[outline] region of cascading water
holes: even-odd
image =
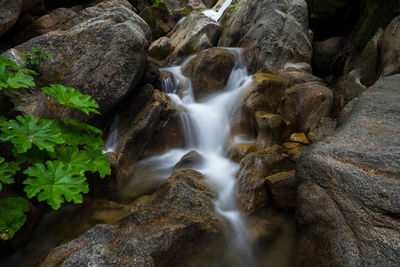
[[[213,9],[208,9],[203,11],[203,15],[204,14],[212,19],[216,21],[220,21],[219,20],[225,11],[229,6],[232,2],[232,0],[228,0],[224,2],[223,3],[219,9],[220,10],[216,11]]]
[[[202,173],[219,194],[215,204],[216,211],[226,218],[230,223],[232,229],[233,243],[237,251],[247,258],[251,257],[248,241],[247,228],[236,205],[235,193],[236,175],[240,166],[225,157],[224,145],[228,137],[230,129],[230,117],[234,106],[243,91],[250,83],[252,78],[248,74],[246,69],[242,66],[239,48],[225,48],[235,52],[237,59],[236,65],[231,73],[224,90],[220,93],[212,96],[206,101],[201,103],[196,102],[192,90],[191,81],[181,73],[181,66],[168,67],[160,70],[172,73],[175,81],[165,80],[163,90],[167,92],[173,102],[177,105],[182,107],[187,111],[180,114],[187,145],[186,149],[177,149],[171,150],[164,154],[142,161],[135,166],[136,172],[135,176],[140,177],[141,169],[149,177],[148,170],[152,169],[152,179],[166,179],[171,173],[175,164],[188,152],[194,150],[204,157],[202,164],[193,168]],[[175,93],[179,87],[181,97]],[[172,83],[176,87],[171,91]],[[141,182],[148,178],[139,178]],[[139,179],[134,179],[137,184]]]

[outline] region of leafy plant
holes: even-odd
[[[29,178],[24,181],[25,186],[24,190],[29,198],[37,196],[39,201],[45,201],[54,209],[59,209],[65,198],[65,200],[69,202],[73,201],[75,203],[82,203],[82,193],[86,193],[90,190],[86,182],[86,178],[81,171],[76,168],[74,168],[72,164],[65,163],[61,161],[56,160],[54,161],[47,161],[45,165],[41,163],[37,163],[27,168],[24,172]]]
[[[227,9],[228,9],[228,13],[227,11],[226,15],[229,16],[233,13],[232,12],[236,13],[240,11],[236,9],[236,8],[238,4],[239,3],[232,3],[234,4],[230,4]]]
[[[65,87],[61,85],[57,84],[53,84],[49,86],[51,87],[46,87],[42,88],[43,92],[56,98],[60,104],[73,108],[77,109],[83,112],[87,115],[91,112],[98,114],[101,114],[97,110],[99,107],[95,100],[94,100],[88,95],[81,94],[80,92],[71,87]]]
[[[27,88],[35,85],[33,77],[28,74],[36,75],[36,72],[26,68],[19,66],[13,61],[1,55],[0,56],[0,91],[4,89],[9,87],[14,88]]]
[[[104,143],[101,137],[103,131],[93,126],[72,118],[61,120],[61,113],[58,120],[48,120],[25,114],[8,120],[0,115],[0,141],[9,142],[13,145],[13,154],[16,160],[7,162],[0,156],[0,192],[4,184],[9,185],[15,183],[14,176],[18,173],[19,177],[25,177],[22,182],[27,198],[35,198],[39,201],[44,201],[54,209],[59,209],[63,202],[82,203],[84,194],[90,190],[85,176],[87,172],[98,173],[101,179],[112,173],[106,156],[101,153]],[[6,198],[0,201],[0,239],[6,240],[13,237],[15,233],[26,221],[25,213],[28,209],[28,201],[23,198]],[[87,115],[91,113],[99,114],[98,105],[89,95],[85,95],[71,87],[55,84],[42,88],[43,92],[53,97],[63,106],[73,108],[82,112]],[[36,74],[36,72],[18,66],[13,62],[0,56],[0,84],[2,89],[35,86],[34,80],[29,74]],[[26,75],[32,79],[26,79]]]
[[[32,54],[22,54],[23,59],[24,59],[26,66],[30,69],[37,70],[44,61],[49,58],[53,56],[53,54],[47,52],[45,48],[35,47],[33,48],[32,49]]]
[[[19,197],[17,198],[13,197],[9,197],[4,199],[0,200],[0,239],[6,240],[12,238],[16,232],[20,229],[27,219],[27,215],[25,214],[29,209],[29,205],[27,200],[23,198]]]

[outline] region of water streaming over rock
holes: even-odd
[[[225,11],[229,6],[232,2],[232,0],[228,0],[224,2],[223,3],[220,8],[219,8],[217,12],[215,9],[208,9],[203,11],[202,13],[216,21],[220,21],[219,20]],[[218,3],[217,4],[218,6]]]
[[[181,66],[168,67],[160,70],[171,73],[175,81],[164,81],[163,84],[168,86],[163,88],[175,104],[183,107],[187,111],[181,113],[181,121],[185,136],[187,145],[186,149],[177,149],[169,151],[163,155],[144,160],[136,165],[136,174],[142,170],[148,170],[150,165],[153,170],[151,179],[166,179],[172,171],[174,166],[180,158],[190,151],[195,150],[203,157],[202,163],[193,168],[204,175],[219,194],[215,204],[216,211],[225,217],[229,222],[233,232],[229,234],[233,239],[234,246],[246,257],[250,257],[251,253],[248,244],[248,233],[241,214],[236,205],[235,187],[236,183],[236,175],[239,169],[239,165],[231,161],[225,156],[224,145],[229,134],[232,109],[243,91],[251,83],[251,77],[241,63],[240,48],[225,48],[235,52],[237,59],[236,65],[232,71],[223,92],[210,96],[206,101],[199,103],[195,101],[190,80],[181,73]],[[171,84],[175,84],[175,89],[171,93]],[[176,92],[179,87],[180,97]],[[170,76],[165,79],[172,79]]]

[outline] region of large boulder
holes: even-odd
[[[183,66],[182,71],[183,74],[191,79],[192,83],[193,94],[197,100],[201,100],[212,94],[223,90],[235,64],[236,56],[232,51],[220,48],[213,48],[202,52],[190,60]]]
[[[140,198],[131,205],[130,214],[114,225],[98,225],[80,237],[56,248],[48,255],[42,266],[59,266],[95,265],[108,266],[112,265],[125,266],[172,266],[178,263],[181,258],[190,253],[190,249],[194,249],[194,244],[198,244],[205,240],[221,234],[223,219],[216,214],[214,206],[215,194],[200,173],[189,169],[184,169],[174,173],[151,195]]]
[[[151,39],[151,32],[147,25],[131,8],[130,4],[125,0],[113,0],[103,2],[84,10],[77,16],[63,24],[52,31],[32,39],[14,48],[14,54],[29,53],[33,47],[44,47],[54,55],[41,65],[40,71],[41,75],[38,78],[38,85],[46,86],[52,83],[58,83],[75,88],[85,94],[91,95],[100,105],[100,112],[107,112],[135,87],[141,79],[146,61],[146,51]],[[29,101],[29,98],[36,98],[37,94],[31,95],[29,91],[15,99],[11,99],[17,107],[17,109],[38,115],[43,110],[43,106],[36,101]],[[22,97],[27,106],[18,106]]]
[[[297,219],[300,229],[300,238],[298,260],[299,265],[328,266],[396,266],[400,261],[400,197],[400,130],[398,120],[400,105],[400,74],[380,79],[373,87],[366,90],[360,97],[353,101],[352,108],[347,118],[333,136],[328,137],[314,145],[301,156],[296,168],[296,178],[298,182],[298,192],[296,205]]]
[[[220,46],[233,46],[246,47],[247,51],[245,56],[251,72],[270,72],[275,73],[284,69],[285,63],[310,63],[312,56],[312,35],[308,28],[308,15],[306,2],[302,0],[297,1],[289,0],[282,1],[264,0],[239,0],[238,5],[234,8],[239,12],[234,12],[224,17],[222,22],[224,26],[220,41]]]
[[[13,1],[2,0],[0,3],[0,36],[1,36],[11,28],[17,21],[19,17],[21,9],[22,4],[23,0],[11,0]]]
[[[400,26],[399,28],[400,22],[400,16],[398,16],[392,20],[392,21],[385,30],[383,39],[382,48],[381,63],[382,75],[387,76],[400,73]]]
[[[202,13],[194,10],[192,13],[178,22],[174,29],[169,35],[169,42],[173,50],[167,60],[169,63],[178,64],[182,62],[189,55],[197,53],[214,46],[217,42],[221,32],[221,25]],[[156,49],[153,44],[152,49]],[[159,43],[156,39],[155,43]],[[167,40],[163,41],[167,43]]]
[[[41,0],[1,0],[0,3],[0,36],[1,36],[11,28],[12,28],[17,21],[21,13],[28,11],[30,9],[37,4],[41,2]]]

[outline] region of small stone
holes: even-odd
[[[290,141],[299,143],[304,144],[309,144],[309,141],[304,133],[293,133],[290,137]]]
[[[283,144],[284,148],[289,149],[298,148],[296,147],[301,147],[301,144],[300,144],[296,142],[284,142]]]

